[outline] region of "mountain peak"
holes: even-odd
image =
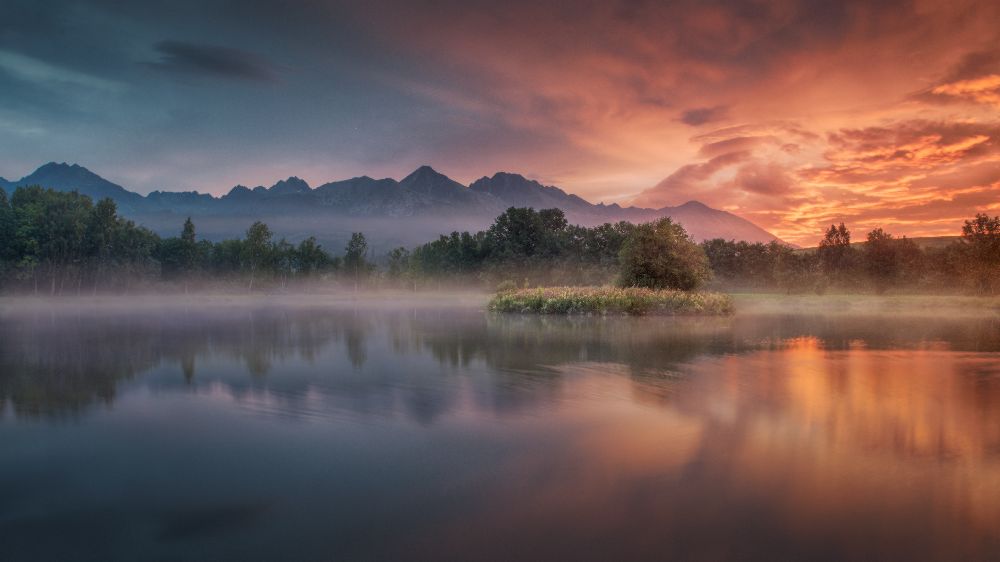
[[[531,182],[538,183],[533,180],[529,180],[521,174],[503,171],[499,171],[494,174],[491,179],[496,180],[518,180]]]
[[[702,210],[716,210],[696,200],[690,200],[681,205],[675,208],[681,208],[695,210],[695,209]]]
[[[557,207],[567,211],[572,211],[589,209],[591,205],[580,197],[569,194],[557,187],[544,185],[537,181],[529,179],[519,174],[507,172],[499,172],[490,177],[483,177],[469,186],[471,190],[490,194],[508,204],[518,206],[530,206],[536,208],[548,208]]]
[[[135,193],[131,192],[77,164],[50,162],[41,166],[29,175],[16,182],[12,182],[11,187],[18,186],[38,185],[59,191],[75,191],[88,196],[95,201],[105,198],[110,198],[114,200],[121,206],[127,207],[140,201],[142,197]]]
[[[471,189],[478,191],[490,192],[495,194],[507,192],[523,192],[545,187],[534,180],[530,180],[519,174],[501,171],[496,173],[491,177],[485,176],[474,182],[470,185]]]
[[[225,198],[234,197],[250,193],[250,189],[248,187],[241,184],[239,184],[230,189],[230,191],[221,198]]]
[[[467,187],[438,172],[427,164],[418,168],[399,182],[400,187],[418,193],[431,196],[437,199],[449,199],[456,196],[461,197],[469,191]]]
[[[58,163],[53,161],[42,165],[35,170],[31,175],[42,174],[71,174],[78,177],[89,177],[100,178],[98,176],[86,168],[77,164],[68,164],[65,162]]]
[[[292,176],[284,180],[279,181],[272,186],[268,191],[273,194],[305,193],[310,191],[310,187],[307,182],[295,176]]]
[[[406,182],[408,180],[435,178],[448,178],[428,165],[422,165],[405,177],[400,183]]]

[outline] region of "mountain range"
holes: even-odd
[[[587,226],[616,221],[644,222],[667,216],[682,224],[696,240],[719,238],[766,242],[778,239],[750,221],[692,200],[680,206],[655,209],[594,204],[557,187],[544,185],[515,173],[500,172],[464,185],[424,165],[401,180],[360,177],[326,183],[314,188],[294,175],[269,187],[237,185],[220,198],[195,191],[156,191],[144,196],[107,180],[80,165],[51,162],[17,181],[0,180],[0,188],[10,192],[18,186],[37,185],[61,191],[77,191],[96,200],[108,197],[116,202],[121,214],[164,235],[175,235],[186,216],[193,217],[201,235],[213,240],[240,236],[253,220],[265,220],[279,235],[294,241],[313,234],[326,245],[339,245],[355,231],[363,231],[376,251],[399,245],[411,246],[456,230],[483,230],[508,207],[561,208],[571,223]]]

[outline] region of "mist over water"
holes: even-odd
[[[1000,547],[1000,320],[994,316],[897,316],[856,313],[747,313],[728,318],[562,318],[489,315],[477,304],[339,302],[335,303],[181,299],[137,306],[9,307],[0,316],[0,536],[5,560],[324,559],[775,559],[990,559]]]

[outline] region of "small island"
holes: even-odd
[[[730,315],[734,309],[732,299],[726,294],[696,291],[712,277],[708,257],[680,225],[665,217],[653,222],[633,226],[622,242],[618,257],[619,268],[616,286],[566,286],[517,289],[509,284],[500,288],[489,304],[489,311],[505,313],[627,315]]]
[[[606,315],[731,315],[734,310],[732,298],[723,293],[625,287],[605,287],[555,287],[507,290],[498,292],[489,303],[489,311],[507,313]]]

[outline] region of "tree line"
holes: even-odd
[[[33,186],[17,188],[9,199],[4,191],[0,189],[0,283],[7,289],[53,294],[92,292],[126,292],[141,285],[166,282],[180,284],[228,282],[252,290],[264,283],[271,286],[321,278],[360,278],[375,268],[369,261],[367,243],[362,233],[354,233],[341,256],[332,256],[311,237],[295,245],[283,239],[277,240],[267,225],[259,221],[252,224],[243,238],[214,242],[197,239],[194,223],[189,218],[183,224],[179,236],[163,238],[149,230],[119,216],[114,200],[103,199],[94,204],[89,197],[73,192],[61,192]]]
[[[474,234],[456,232],[407,252],[402,247],[393,253],[392,274],[420,279],[478,279],[493,283],[506,281],[522,285],[589,285],[615,282],[624,286],[659,286],[688,289],[706,284],[719,290],[777,291],[791,293],[838,291],[883,293],[890,290],[914,292],[935,291],[997,294],[1000,290],[1000,218],[979,214],[962,224],[960,237],[941,247],[922,247],[906,237],[897,237],[879,227],[871,231],[861,243],[852,243],[850,231],[844,223],[827,228],[815,249],[797,249],[779,242],[763,243],[714,239],[695,245],[681,226],[666,219],[642,225],[623,222],[588,228],[568,224],[561,210],[510,209],[499,217],[488,230]]]
[[[499,216],[487,230],[474,233],[456,232],[415,248],[411,253],[401,248],[394,251],[390,271],[417,281],[481,282],[492,285],[596,285],[614,283],[624,286],[695,289],[711,277],[707,258],[680,225],[666,218],[650,223],[636,225],[625,221],[588,228],[570,224],[560,209],[511,208]]]
[[[791,293],[812,292],[821,294],[829,290],[884,293],[891,290],[910,292],[962,292],[991,295],[1000,293],[1000,218],[978,213],[974,218],[964,221],[959,238],[944,245],[922,247],[906,237],[897,237],[879,227],[869,231],[861,243],[853,243],[850,231],[844,223],[829,226],[815,249],[796,250],[775,242],[768,244],[740,242],[717,239],[702,243],[715,277],[713,283],[723,289],[779,290]]]
[[[312,237],[295,244],[276,238],[266,224],[255,221],[242,238],[214,242],[198,239],[194,223],[188,218],[176,237],[162,237],[119,216],[114,202],[107,198],[94,204],[87,196],[33,187],[19,188],[9,197],[0,189],[0,283],[7,289],[54,294],[93,292],[123,292],[140,285],[227,283],[250,290],[314,282],[392,285],[411,288],[453,285],[510,286],[618,284],[622,286],[692,289],[708,284],[718,289],[796,292],[962,290],[983,294],[1000,292],[1000,218],[979,214],[963,224],[961,236],[948,246],[922,248],[908,239],[875,228],[862,243],[852,243],[850,232],[844,224],[829,226],[815,249],[799,250],[775,241],[767,244],[718,239],[695,244],[682,227],[668,218],[640,225],[624,222],[587,228],[570,224],[560,209],[509,208],[484,232],[455,232],[411,249],[400,247],[373,261],[363,233],[354,233],[340,255],[332,255]]]

